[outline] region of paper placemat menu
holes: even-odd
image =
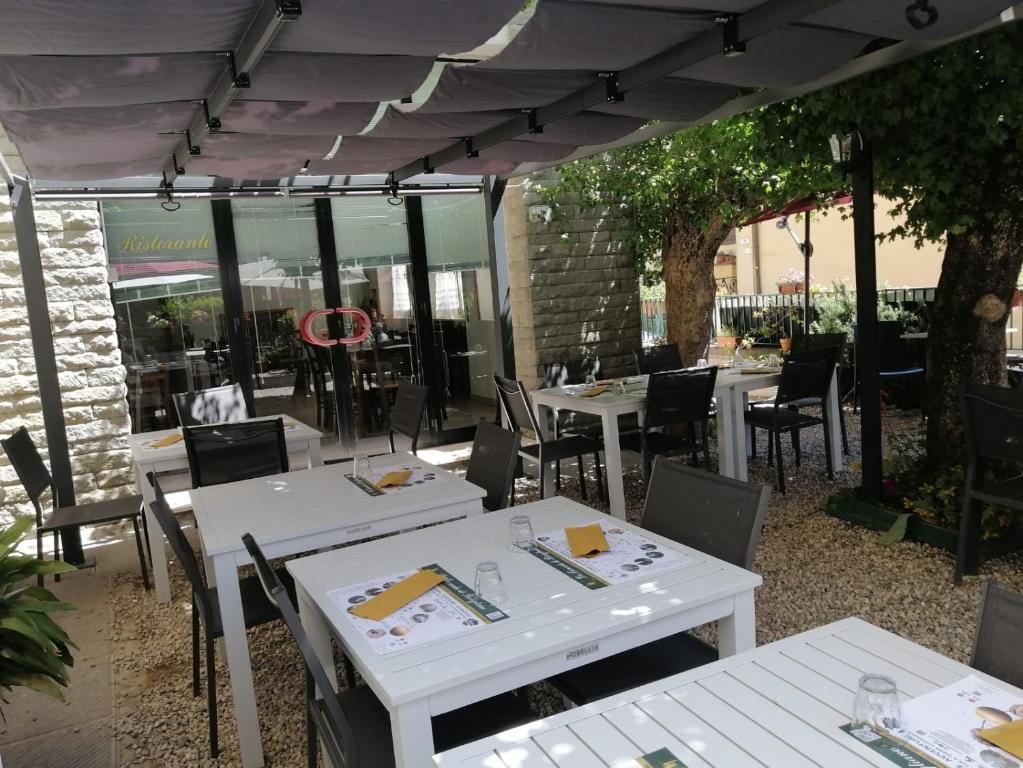
[[[398,493],[436,481],[439,476],[436,469],[413,464],[404,464],[402,465],[392,465],[380,470],[376,470],[364,476],[354,477],[349,474],[345,476],[354,484],[370,496],[379,496],[391,493]],[[390,486],[382,489],[376,486],[384,476],[392,472],[399,472],[404,470],[411,470],[412,474],[403,484]]]
[[[340,608],[378,654],[383,655],[471,631],[508,618],[507,614],[489,602],[477,598],[472,589],[435,563],[421,567],[433,571],[445,577],[446,581],[430,590],[381,621],[374,621],[353,615],[348,609],[365,602],[401,580],[415,573],[415,569],[328,591],[328,597]]]
[[[955,683],[908,701],[902,705],[903,727],[889,731],[883,729],[846,726],[843,729],[897,765],[943,768],[977,768],[981,766],[1004,768],[1020,768],[1021,760],[981,738],[978,733],[984,729],[1023,719],[1023,698],[971,675]],[[1016,649],[1006,649],[1007,653],[1017,652]]]
[[[590,589],[597,589],[643,578],[693,562],[692,558],[676,550],[668,548],[641,535],[601,521],[601,526],[610,547],[609,551],[587,558],[577,558],[572,555],[564,530],[560,529],[537,536],[537,544],[530,549],[530,553]]]

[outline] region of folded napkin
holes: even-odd
[[[608,386],[596,386],[589,389],[581,391],[577,396],[584,397],[593,397],[601,394],[608,390]]]
[[[1018,720],[991,728],[984,729],[979,732],[980,737],[1019,758],[1023,758],[1023,720]]]
[[[386,487],[400,485],[406,482],[413,474],[412,470],[408,469],[389,472],[384,475],[377,484],[377,488],[382,489]]]
[[[431,570],[421,570],[400,581],[364,603],[349,609],[351,613],[365,619],[376,621],[381,621],[410,602],[424,594],[437,585],[445,581],[445,577]]]
[[[299,426],[297,421],[291,420],[283,420],[283,426],[285,429]]]
[[[160,448],[169,446],[183,440],[183,435],[179,433],[173,433],[151,444],[151,447],[156,448]]]
[[[565,528],[565,532],[573,557],[591,557],[609,550],[608,543],[599,522],[584,526]]]

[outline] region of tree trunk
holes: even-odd
[[[1007,383],[1005,330],[1013,295],[1023,262],[1023,252],[1012,225],[1004,223],[987,231],[976,230],[963,234],[949,234],[940,277],[930,315],[927,361],[927,461],[936,466],[961,463],[965,447],[960,398],[961,387],[967,382],[1003,385]]]
[[[715,217],[704,230],[691,226],[681,215],[675,214],[667,221],[662,248],[662,263],[665,286],[665,308],[668,339],[678,345],[683,365],[692,366],[704,353],[710,337],[716,287],[713,271],[714,263],[719,247],[733,225]]]

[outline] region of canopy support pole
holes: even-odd
[[[805,212],[805,221],[804,238],[801,248],[804,258],[804,279],[803,283],[804,291],[803,322],[803,333],[808,334],[810,329],[811,317],[811,294],[810,290],[811,270],[811,258],[813,254],[813,247],[811,239],[811,226],[810,219],[811,211]]]

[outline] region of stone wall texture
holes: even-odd
[[[639,287],[634,250],[628,239],[633,223],[628,205],[619,203],[587,208],[570,198],[561,199],[551,209],[550,220],[530,221],[529,206],[543,203],[536,188],[551,184],[558,177],[552,169],[509,180],[504,196],[509,279],[517,377],[531,390],[539,385],[540,365],[599,356],[603,375],[612,377],[634,373],[632,351],[641,347],[641,323],[639,307]]]
[[[131,427],[126,403],[125,371],[118,346],[108,279],[107,262],[98,207],[94,202],[36,202],[35,213],[72,466],[77,501],[81,503],[131,493],[133,489],[127,437]],[[46,442],[12,213],[6,188],[0,188],[0,434],[7,435],[24,424],[46,457]],[[8,522],[13,514],[30,510],[15,472],[0,451],[0,525]]]

